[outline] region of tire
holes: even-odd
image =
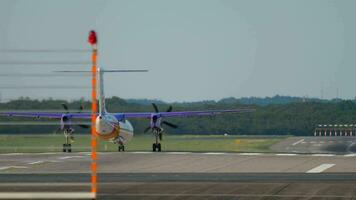
[[[157,146],[158,152],[161,152],[161,144],[159,142]]]
[[[152,151],[155,152],[156,150],[156,146],[155,142],[152,146]]]
[[[69,153],[72,152],[71,148],[71,144],[68,144],[67,152]]]
[[[122,150],[124,153],[125,149],[125,146],[122,146]]]
[[[118,152],[121,152],[121,146],[118,146]]]
[[[66,152],[67,150],[67,145],[65,144],[63,144],[63,152]]]

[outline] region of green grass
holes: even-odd
[[[201,151],[224,152],[270,152],[270,146],[285,138],[281,137],[276,138],[268,137],[250,137],[232,136],[210,135],[164,135],[162,143],[162,149],[165,151],[192,151],[197,152]],[[62,145],[64,141],[64,135],[0,135],[0,153],[33,152],[57,152],[62,150]],[[145,135],[135,135],[133,139],[126,146],[126,151],[151,151],[152,144],[154,140],[153,136],[149,134]],[[90,151],[90,135],[75,135],[75,141],[72,145],[73,151]],[[98,151],[117,151],[117,145],[99,139],[98,144]]]

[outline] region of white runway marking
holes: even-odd
[[[239,155],[264,155],[261,153],[239,153]]]
[[[343,156],[345,157],[355,157],[356,155],[355,153],[351,154],[347,154]]]
[[[66,156],[62,157],[57,158],[63,160],[65,159],[78,158],[83,158],[86,156]]]
[[[334,154],[311,154],[311,156],[315,156],[326,157],[331,157],[336,155]]]
[[[302,139],[292,144],[294,146],[304,141],[306,139]]]
[[[87,192],[0,192],[0,199],[95,199],[95,193]]]
[[[44,161],[36,161],[28,163],[30,165],[39,164],[44,163]]]
[[[284,153],[286,154],[274,154],[277,156],[296,156],[298,154],[290,154]]]
[[[7,153],[5,154],[0,154],[1,155],[23,155],[23,153]]]
[[[334,164],[322,164],[312,169],[307,171],[306,173],[320,173],[326,170],[327,169],[331,168],[332,167],[336,165]]]
[[[0,167],[0,170],[15,169],[23,169],[28,167],[22,166],[6,166],[4,167]]]
[[[208,153],[204,153],[202,154],[209,155],[225,155],[229,153],[217,152],[206,152]]]
[[[165,154],[169,154],[178,155],[182,155],[191,154],[191,152],[165,152]]]

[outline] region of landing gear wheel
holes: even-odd
[[[68,147],[67,150],[68,153],[72,152],[71,148],[71,144],[68,144],[67,147]]]
[[[161,152],[161,144],[159,142],[157,146],[157,151],[160,152]]]
[[[124,152],[125,151],[125,147],[123,145],[119,145],[118,148],[119,153],[120,152],[123,151]]]
[[[63,144],[63,152],[66,152],[67,148],[67,144]]]
[[[71,148],[71,144],[63,144],[63,152],[68,152],[68,153],[72,152]]]
[[[159,144],[153,143],[152,147],[152,151],[155,152],[156,151],[161,152],[161,145],[162,144],[158,143]]]

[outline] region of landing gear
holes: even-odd
[[[63,144],[63,152],[68,152],[68,153],[72,152],[71,148],[71,144]]]
[[[160,131],[154,130],[153,132],[155,136],[155,143],[152,144],[152,151],[154,152],[156,151],[161,152],[161,145],[160,141],[162,138],[162,131]]]
[[[68,152],[68,153],[72,152],[71,145],[71,141],[69,141],[74,139],[74,136],[73,138],[72,134],[74,131],[74,129],[70,128],[68,129],[66,129],[64,130],[65,142],[63,145],[63,152]]]
[[[152,149],[155,153],[155,151],[161,152],[161,144],[159,143],[155,144],[157,143],[153,143],[152,148]]]
[[[119,152],[123,151],[124,153],[125,149],[125,146],[121,144],[121,145],[118,146],[118,150]]]

